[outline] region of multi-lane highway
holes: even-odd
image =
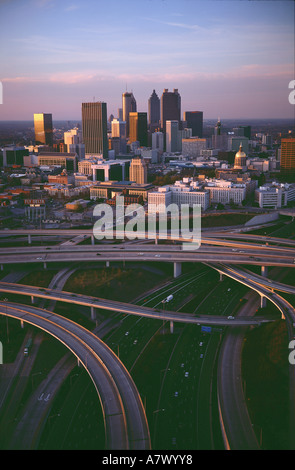
[[[253,318],[245,317],[240,317],[236,319],[228,317],[223,317],[219,315],[196,315],[180,312],[182,313],[172,311],[155,309],[138,305],[103,299],[51,289],[47,289],[31,286],[0,282],[0,291],[5,293],[30,296],[31,298],[37,297],[50,300],[61,301],[73,304],[83,305],[92,309],[98,308],[106,310],[119,312],[125,314],[149,317],[166,321],[199,324],[210,324],[224,326],[242,326],[259,325],[273,320],[262,316]]]
[[[87,245],[69,245],[30,247],[6,247],[0,248],[0,265],[26,263],[44,263],[42,264],[61,262],[67,263],[72,261],[78,262],[85,261],[89,262],[98,261],[124,261],[158,261],[174,263],[191,262],[218,262],[230,264],[241,264],[270,266],[295,267],[295,247],[271,245],[233,241],[226,241],[208,238],[208,240],[202,238],[202,243],[199,249],[190,249],[188,244],[184,250],[182,244],[157,245],[140,243],[134,244],[109,244]]]
[[[113,352],[96,336],[76,323],[49,311],[34,307],[4,302],[1,306],[2,314],[27,322],[43,330],[52,335],[68,347],[71,352],[77,357],[80,363],[84,365],[92,380],[99,396],[104,416],[106,443],[106,449],[150,449],[150,439],[148,426],[143,405],[135,385],[131,377],[124,366]]]
[[[185,262],[204,262],[220,272],[242,283],[258,293],[262,297],[268,298],[281,312],[283,317],[291,319],[292,325],[295,320],[293,307],[279,297],[273,290],[280,290],[293,293],[295,289],[232,267],[236,264],[241,265],[280,266],[295,267],[295,249],[293,240],[277,239],[270,237],[252,237],[248,235],[221,233],[214,232],[203,237],[201,247],[197,250],[183,250],[181,244],[160,245],[144,244],[104,244],[75,246],[66,244],[57,246],[27,247],[9,247],[0,249],[0,264],[33,263],[44,263],[44,268],[47,262],[100,261],[157,261],[178,263]],[[237,332],[240,327],[271,321],[271,319],[241,316],[235,318],[203,315],[198,317],[189,314],[165,311],[102,299],[98,299],[51,289],[44,289],[1,282],[0,291],[12,294],[20,294],[35,297],[85,305],[92,309],[99,308],[125,313],[187,323],[208,324],[235,326]],[[243,441],[248,448],[258,448],[243,400],[242,393],[238,398],[235,386],[229,391],[229,385],[234,379],[236,371],[236,364],[228,377],[224,368],[225,361],[221,359],[221,372],[219,376],[219,399],[221,419],[225,433],[225,441],[230,448],[238,448]],[[123,407],[118,415],[124,416],[120,436],[110,437],[110,441],[120,441],[122,447],[130,445],[129,437],[123,445],[124,426],[126,432],[129,415]],[[69,230],[71,237],[85,234],[84,229],[80,234]],[[291,390],[295,391],[294,376],[290,379]],[[146,443],[147,432],[141,441]],[[29,312],[33,307],[24,307]],[[228,352],[222,356],[228,358]],[[109,374],[112,370],[107,367]]]
[[[218,397],[220,408],[220,420],[222,424],[225,445],[231,449],[257,449],[259,447],[246,406],[242,389],[241,376],[241,367],[240,360],[241,346],[244,335],[244,331],[242,328],[239,336],[237,329],[234,334],[228,333],[221,349],[219,358],[218,381]],[[277,307],[286,321],[289,339],[294,338],[295,311],[294,307],[285,299],[271,290],[268,286],[268,280],[253,274],[250,276],[242,270],[234,267],[215,264],[211,266],[218,271],[242,284],[246,285],[259,294],[264,296]],[[289,365],[289,391],[290,449],[294,448],[295,430],[295,407],[294,403],[295,389],[295,381],[294,366]],[[246,311],[252,311],[248,304]]]

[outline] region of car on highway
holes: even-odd
[[[189,376],[189,372],[185,372],[185,377],[188,377]]]
[[[235,317],[230,315],[231,316],[226,317],[230,320],[231,320],[235,319]]]
[[[35,258],[38,260],[44,260],[42,259],[44,258],[40,257]]]

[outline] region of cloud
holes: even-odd
[[[80,7],[78,5],[72,4],[65,8],[65,11],[69,11],[67,12],[76,10]]]
[[[248,64],[229,69],[223,72],[212,72],[186,71],[186,67],[179,66],[178,70],[174,66],[173,71],[159,72],[154,72],[122,73],[112,72],[109,70],[90,70],[82,72],[66,72],[54,73],[43,75],[20,76],[12,77],[5,77],[1,79],[2,82],[21,83],[47,82],[65,84],[74,84],[98,81],[129,82],[127,83],[146,82],[163,83],[168,81],[181,82],[228,80],[236,80],[249,78],[263,80],[268,80],[272,78],[286,78],[293,77],[293,64],[272,65],[272,66],[257,64]]]

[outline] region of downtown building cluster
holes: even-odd
[[[34,141],[30,146],[19,147],[12,145],[2,149],[2,165],[5,172],[21,183],[15,188],[5,186],[0,198],[10,205],[22,194],[27,202],[25,214],[29,219],[46,218],[47,198],[74,203],[67,207],[87,208],[90,201],[104,200],[114,206],[117,197],[124,195],[126,205],[141,202],[149,213],[166,208],[170,203],[194,205],[199,204],[204,212],[211,207],[238,207],[250,202],[262,209],[274,209],[286,206],[295,199],[294,184],[282,184],[276,181],[260,183],[261,175],[295,171],[295,140],[292,135],[282,136],[280,143],[273,141],[273,136],[266,133],[253,135],[250,125],[239,125],[227,130],[218,118],[211,133],[204,129],[203,112],[198,110],[181,112],[181,97],[178,89],[164,89],[161,97],[153,90],[147,102],[148,112],[139,111],[133,92],[122,92],[122,103],[117,112],[117,116],[107,114],[107,102],[94,102],[81,103],[81,123],[64,130],[63,135],[57,135],[51,114],[40,113],[34,115]],[[179,174],[172,184],[157,184],[157,175]],[[40,205],[32,203],[33,199],[44,202]],[[52,218],[58,219],[61,212]]]

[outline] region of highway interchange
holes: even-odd
[[[74,261],[127,262],[158,261],[174,263],[189,262],[203,262],[220,273],[245,285],[259,294],[262,298],[268,298],[279,310],[288,323],[289,335],[293,339],[294,308],[274,291],[294,293],[294,288],[269,280],[264,276],[258,276],[241,269],[241,264],[249,265],[294,267],[295,252],[292,240],[278,239],[267,237],[254,237],[250,243],[251,236],[231,233],[219,234],[215,232],[203,238],[201,249],[188,252],[182,250],[181,244],[146,244],[142,243],[118,245],[75,245],[10,247],[0,249],[0,262],[2,266],[25,263],[43,263],[44,268],[49,263],[59,262],[70,263]],[[76,355],[87,370],[95,385],[104,410],[106,433],[106,448],[134,448],[135,441],[137,448],[149,448],[151,444],[145,413],[133,382],[123,365],[104,343],[78,326],[54,314],[32,306],[16,305],[7,302],[5,312],[3,303],[2,313],[18,318],[44,329],[58,338]],[[173,322],[222,325],[240,327],[252,324],[260,324],[271,320],[266,318],[248,317],[244,315],[233,318],[213,316],[197,316],[169,311],[98,299],[52,289],[43,289],[17,284],[0,282],[0,291],[12,294],[17,292],[32,297],[74,303],[90,307],[130,314],[164,319]],[[227,358],[220,367],[223,372],[219,374],[219,394],[220,416],[225,446],[229,448],[240,448],[244,445],[248,448],[258,448],[257,440],[253,433],[247,411],[238,399],[235,410],[232,403],[227,403],[229,385],[233,380],[225,380],[224,363],[228,364],[228,353],[223,352],[220,357]],[[120,424],[113,426],[109,417],[114,415]],[[291,391],[294,391],[294,374],[290,374]],[[117,407],[114,413],[110,406]],[[230,345],[229,339],[223,343]],[[85,353],[88,359],[85,366]],[[90,348],[91,352],[86,352],[86,348]],[[229,409],[231,416],[226,416]],[[106,361],[103,354],[107,354]]]

